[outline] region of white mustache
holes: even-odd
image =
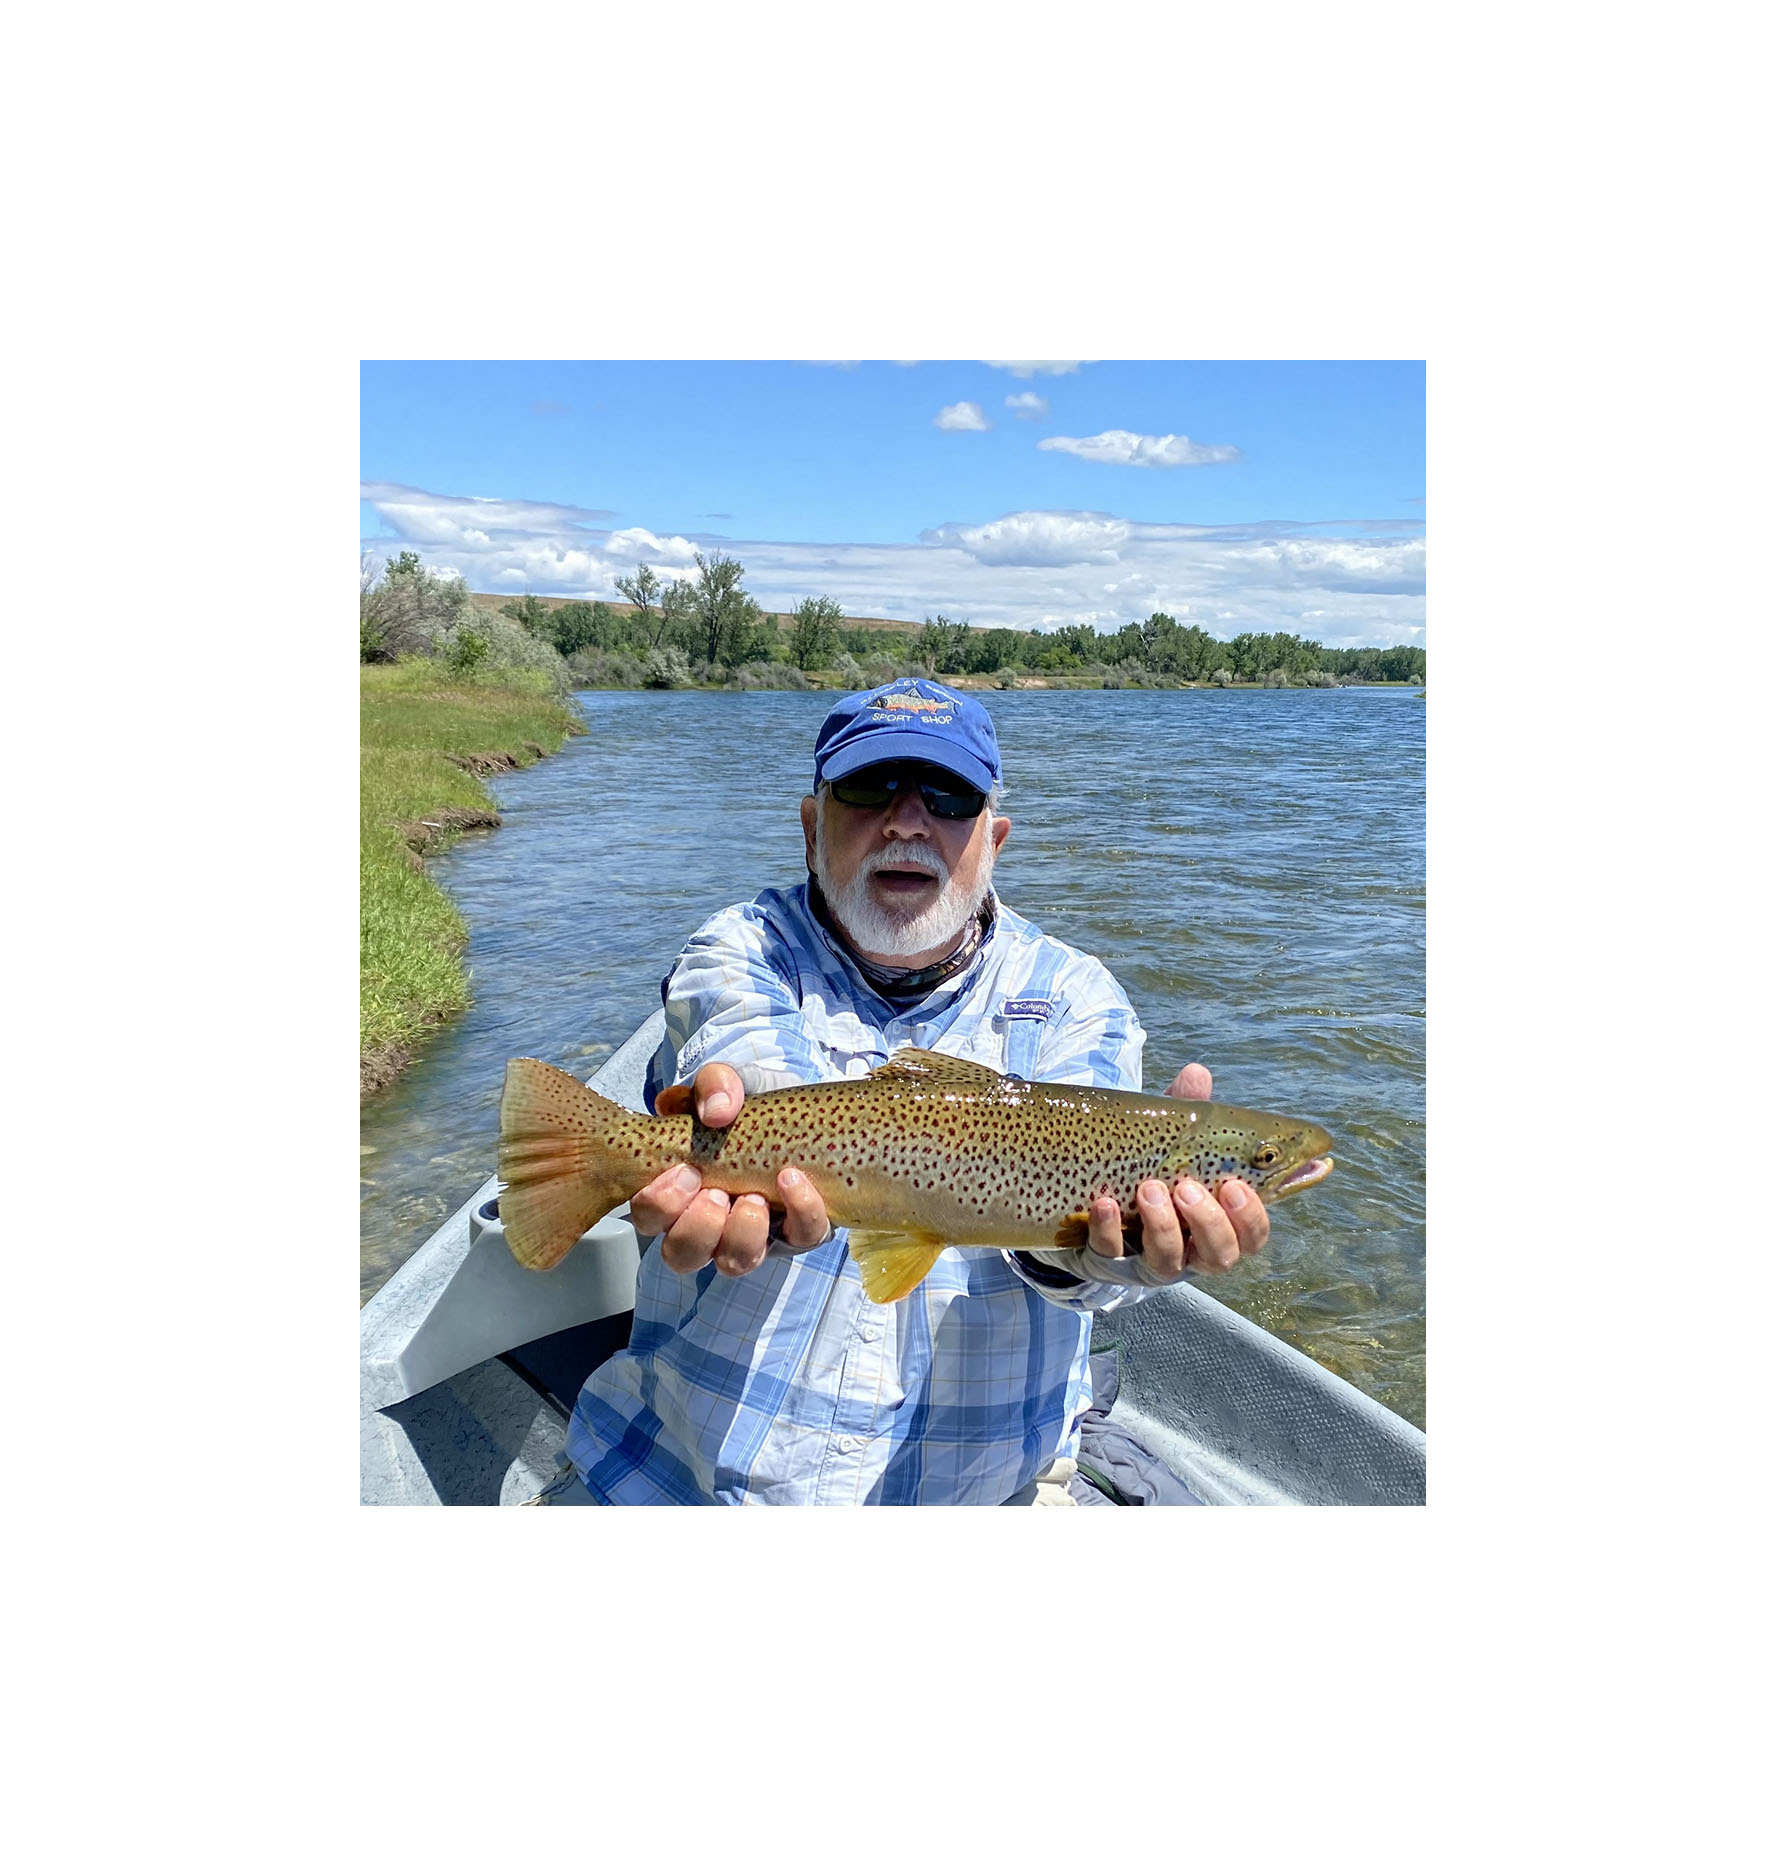
[[[940,854],[927,843],[913,842],[889,845],[865,858],[858,871],[862,878],[895,867],[920,866],[945,885],[949,879],[949,869]]]

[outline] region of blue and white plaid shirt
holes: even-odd
[[[1090,1315],[1142,1298],[1146,1290],[1100,1282],[1046,1288],[1007,1252],[946,1250],[911,1296],[886,1307],[867,1300],[843,1230],[806,1254],[773,1244],[762,1266],[741,1278],[721,1277],[711,1264],[683,1277],[665,1268],[658,1240],[643,1255],[630,1345],[591,1375],[572,1414],[567,1451],[596,1498],[613,1503],[1000,1504],[1056,1460],[1077,1455],[1078,1419],[1090,1404]],[[667,1036],[648,1077],[648,1095],[717,1060],[741,1069],[749,1090],[866,1076],[906,1044],[929,1048],[1029,1078],[1138,1090],[1144,1033],[1125,993],[1102,965],[997,903],[994,926],[969,967],[908,1008],[881,998],[810,910],[805,884],[723,910],[693,935],[664,986]]]

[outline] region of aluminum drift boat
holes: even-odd
[[[592,1501],[563,1456],[567,1418],[584,1379],[628,1339],[640,1251],[635,1233],[621,1212],[603,1218],[549,1275],[527,1272],[514,1261],[501,1230],[493,1175],[361,1310],[361,1496],[364,1504],[586,1504]],[[1192,1285],[1174,1285],[1139,1305],[1094,1322],[1093,1350],[1115,1344],[1121,1377],[1110,1420],[1149,1447],[1209,1504],[1417,1504],[1425,1502],[1425,1435],[1378,1403]],[[642,1110],[645,1072],[664,1030],[660,1010],[591,1079],[591,1086],[615,1101]]]

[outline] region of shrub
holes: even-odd
[[[554,648],[505,614],[477,609],[468,605],[453,627],[437,634],[429,644],[429,652],[451,658],[457,638],[468,630],[484,638],[488,648],[482,664],[492,669],[517,669],[544,674],[557,698],[567,698],[573,685],[568,667]]]
[[[1009,690],[1017,688],[1021,672],[1018,668],[1007,665],[999,669],[995,676],[998,687],[1003,690]]]
[[[899,677],[931,678],[930,673],[920,663],[880,658],[872,658],[860,662],[856,669],[855,678],[864,689],[888,684]]]
[[[395,658],[387,651],[384,625],[378,616],[375,603],[368,592],[362,591],[360,607],[360,659],[362,663],[383,663]]]
[[[678,648],[660,648],[652,651],[646,661],[645,685],[652,688],[671,688],[689,682],[690,670],[687,656]]]
[[[806,690],[810,684],[804,672],[797,667],[786,663],[758,660],[742,664],[733,670],[726,684],[735,690],[748,691],[771,690]]]
[[[1234,678],[1233,673],[1227,667],[1222,667],[1213,671],[1209,678],[1212,685],[1224,688],[1231,684]]]
[[[463,580],[434,577],[422,568],[417,553],[405,551],[396,559],[387,559],[382,573],[375,572],[370,559],[361,560],[361,628],[362,660],[394,661],[404,655],[437,653],[437,636],[454,625],[469,604]]]
[[[646,684],[647,668],[643,657],[622,652],[590,649],[578,651],[569,657],[568,664],[574,683],[578,686],[640,688]]]
[[[457,679],[469,679],[489,656],[491,644],[488,637],[471,627],[461,627],[454,634],[444,656],[449,672]]]

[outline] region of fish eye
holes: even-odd
[[[1279,1158],[1279,1148],[1273,1143],[1268,1142],[1261,1145],[1253,1155],[1252,1164],[1256,1167],[1268,1167]]]

